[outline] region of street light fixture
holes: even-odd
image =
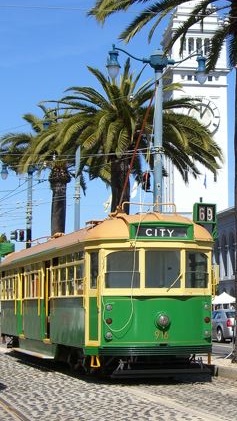
[[[205,64],[206,60],[202,53],[195,53],[178,62],[171,59],[164,55],[163,51],[159,50],[154,51],[150,58],[138,58],[132,55],[125,50],[117,47],[113,44],[112,49],[109,53],[106,66],[110,77],[113,81],[117,77],[120,67],[118,60],[119,51],[140,62],[149,64],[155,71],[155,84],[156,92],[155,90],[154,133],[154,143],[153,147],[154,157],[153,197],[154,209],[156,211],[162,211],[163,193],[162,161],[163,151],[163,71],[168,65],[172,65],[180,63],[194,56],[197,56],[198,67],[196,73],[196,79],[202,85],[207,79]]]
[[[6,180],[8,176],[8,173],[7,164],[2,163],[4,164],[2,164],[1,174],[1,178],[4,180]]]

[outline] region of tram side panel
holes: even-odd
[[[21,308],[21,304],[19,301],[7,300],[3,300],[5,301],[1,301],[1,333],[11,336],[11,335],[16,336],[18,336],[22,331],[22,320],[20,306]]]
[[[85,329],[85,318],[83,304],[83,297],[77,296],[79,297],[57,298],[52,298],[50,301],[50,338],[53,343],[61,344],[68,346],[81,347],[84,345]]]
[[[9,273],[2,271],[0,275],[1,299],[1,333],[11,336],[11,335],[18,336],[22,331],[22,311],[21,288],[21,279],[14,270]]]
[[[41,340],[45,338],[45,323],[44,304],[43,300],[28,299],[23,301],[23,331],[19,333],[22,333],[27,338],[38,340]]]

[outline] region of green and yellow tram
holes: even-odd
[[[2,333],[12,338],[13,349],[40,357],[66,361],[86,372],[103,372],[115,376],[156,375],[167,372],[197,369],[195,356],[209,355],[211,351],[211,304],[212,282],[212,256],[213,238],[207,229],[189,219],[174,212],[165,214],[154,212],[132,215],[119,212],[102,221],[92,221],[80,230],[8,255],[0,265],[1,295],[1,323]]]

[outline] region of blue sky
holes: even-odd
[[[94,67],[106,72],[105,66],[108,52],[114,42],[138,57],[148,57],[159,45],[162,30],[158,31],[152,42],[148,45],[145,31],[135,37],[133,41],[126,46],[116,41],[118,35],[136,13],[136,8],[131,11],[112,16],[102,28],[94,19],[87,17],[86,13],[95,2],[94,0],[20,0],[16,1],[0,0],[0,85],[1,99],[0,136],[10,132],[28,132],[29,128],[22,118],[23,114],[30,113],[41,115],[37,104],[41,101],[51,99],[58,99],[63,96],[65,89],[72,86],[92,86],[97,88],[95,79],[91,76],[87,69],[87,65]],[[5,181],[0,180],[0,233],[5,232],[9,237],[9,232],[17,228],[25,229],[27,187],[25,176],[18,177],[12,172]],[[47,174],[42,173],[39,179],[34,174],[33,203],[33,239],[50,234],[50,217],[51,193],[47,179]],[[107,217],[102,204],[107,200],[109,193],[105,186],[93,180],[88,185],[86,197],[82,196],[80,205],[81,227],[87,221],[93,219],[100,219]],[[74,182],[68,187],[67,208],[67,232],[73,231],[74,222]],[[233,77],[230,76],[230,142],[232,146],[233,119],[231,115],[233,100]],[[233,205],[233,146],[230,150],[230,205]],[[131,67],[136,74],[140,71],[142,65],[134,60]],[[146,80],[153,76],[151,68],[144,76]],[[122,65],[127,57],[120,55],[120,62]],[[16,248],[23,247],[23,244],[18,244]]]

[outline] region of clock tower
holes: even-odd
[[[163,179],[163,186],[164,190],[163,194],[164,202],[176,204],[177,211],[182,212],[192,212],[193,203],[200,201],[200,197],[204,203],[217,203],[217,211],[228,208],[228,134],[227,111],[227,76],[230,70],[227,68],[226,47],[223,48],[217,63],[215,70],[208,74],[206,82],[201,86],[196,79],[195,74],[197,68],[197,64],[195,52],[203,52],[204,56],[208,54],[211,39],[215,32],[220,26],[224,24],[213,7],[213,13],[208,17],[204,19],[203,24],[199,23],[192,26],[187,33],[183,48],[182,56],[180,58],[180,40],[175,43],[170,52],[170,57],[177,62],[187,58],[183,62],[166,70],[166,77],[164,81],[177,83],[181,83],[183,88],[183,92],[177,91],[172,93],[173,97],[177,98],[181,96],[189,96],[197,99],[197,110],[190,110],[189,114],[197,118],[212,134],[215,141],[221,148],[224,158],[224,162],[220,164],[221,168],[218,172],[216,177],[206,168],[198,164],[198,168],[201,173],[196,180],[189,174],[189,183],[185,184],[179,173],[173,166],[171,162],[164,160],[164,164],[169,175]],[[186,21],[197,1],[193,0],[177,7],[171,18],[163,37],[163,47],[167,44],[171,35],[182,23]]]

